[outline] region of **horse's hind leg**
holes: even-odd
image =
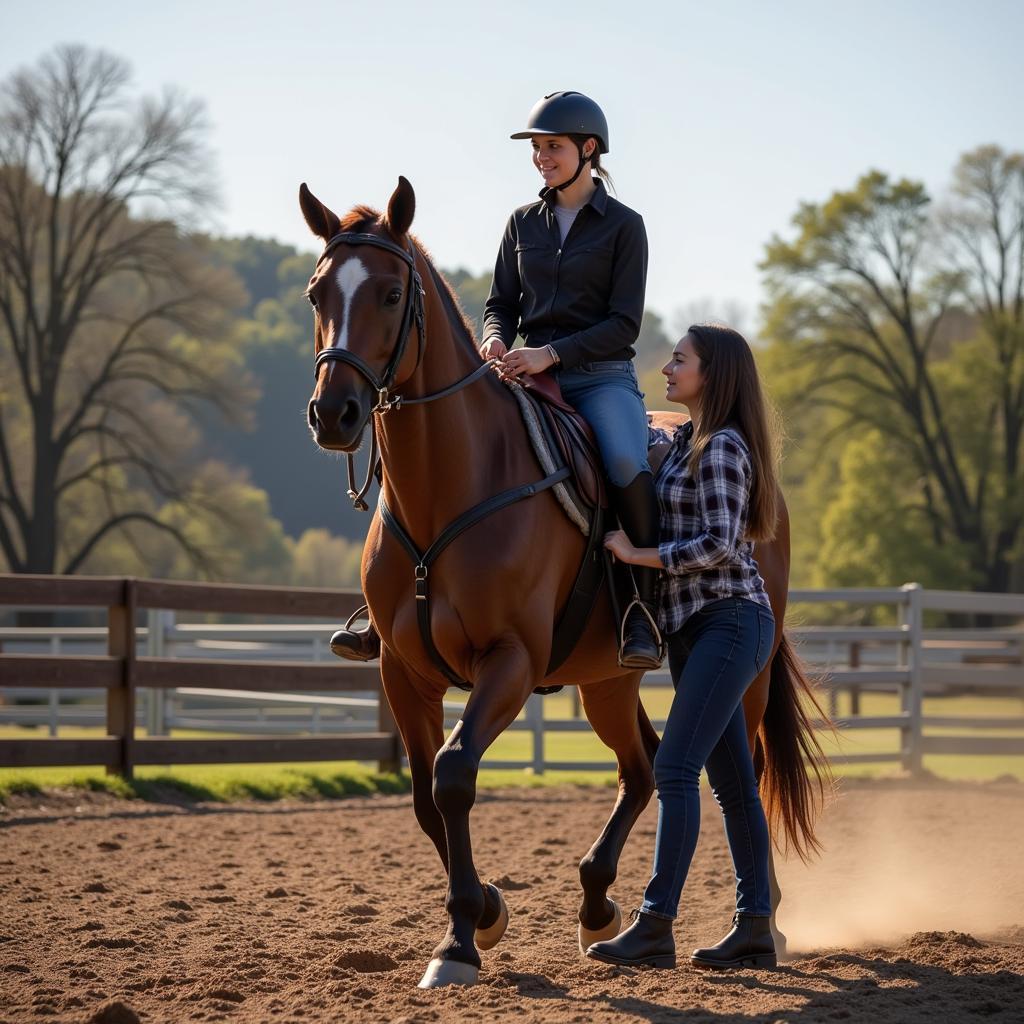
[[[434,801],[443,819],[449,859],[449,885],[446,903],[449,920],[448,931],[436,950],[419,987],[475,983],[481,962],[476,946],[476,929],[484,911],[485,895],[474,865],[468,817],[475,802],[477,776],[480,760],[489,746],[516,717],[524,704],[537,676],[523,647],[511,645],[498,647],[482,657],[478,663],[473,690],[463,715],[438,753],[434,763]]]
[[[583,895],[579,916],[579,943],[582,953],[594,942],[613,937],[619,930],[621,911],[606,893],[616,878],[619,858],[630,831],[654,792],[653,755],[641,725],[639,698],[639,685],[642,672],[579,687],[585,714],[599,738],[615,753],[618,764],[618,797],[612,813],[600,835],[579,865]]]

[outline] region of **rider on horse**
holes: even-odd
[[[508,220],[498,254],[491,291],[486,304],[481,352],[485,359],[500,359],[502,373],[509,377],[553,371],[564,397],[578,409],[593,429],[611,485],[612,506],[624,531],[638,547],[654,547],[658,541],[658,508],[647,454],[648,424],[632,358],[642,319],[647,265],[647,239],[641,216],[607,194],[600,158],[609,151],[607,121],[597,103],[578,92],[556,92],[541,99],[532,110],[525,128],[510,137],[532,141],[533,161],[545,182],[538,201],[517,209]],[[663,655],[656,625],[659,570],[635,565],[632,571],[637,600],[628,607],[622,633],[621,665],[631,668],[655,668]],[[372,622],[365,630],[343,629],[331,638],[332,651],[353,661],[378,657],[381,643]],[[518,332],[525,338],[525,347],[511,352]]]

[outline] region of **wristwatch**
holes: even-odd
[[[557,352],[551,344],[547,344],[546,348],[550,355],[553,361],[553,366],[561,366],[561,361]]]

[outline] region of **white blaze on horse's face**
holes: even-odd
[[[360,258],[356,256],[351,256],[341,265],[335,273],[335,279],[342,297],[343,311],[340,337],[333,340],[332,344],[339,348],[347,348],[350,311],[353,299],[360,285],[368,279],[369,274]],[[328,380],[332,376],[336,363],[332,362],[329,367]]]

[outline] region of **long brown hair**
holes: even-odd
[[[748,343],[740,333],[726,325],[705,323],[690,326],[687,332],[693,339],[693,347],[700,360],[703,386],[700,401],[699,427],[694,435],[689,465],[692,474],[696,475],[700,459],[714,433],[728,426],[736,427],[744,438],[749,449],[754,471],[749,500],[747,539],[766,542],[774,537],[778,510],[777,449],[770,421],[775,418],[764,396],[753,354]]]

